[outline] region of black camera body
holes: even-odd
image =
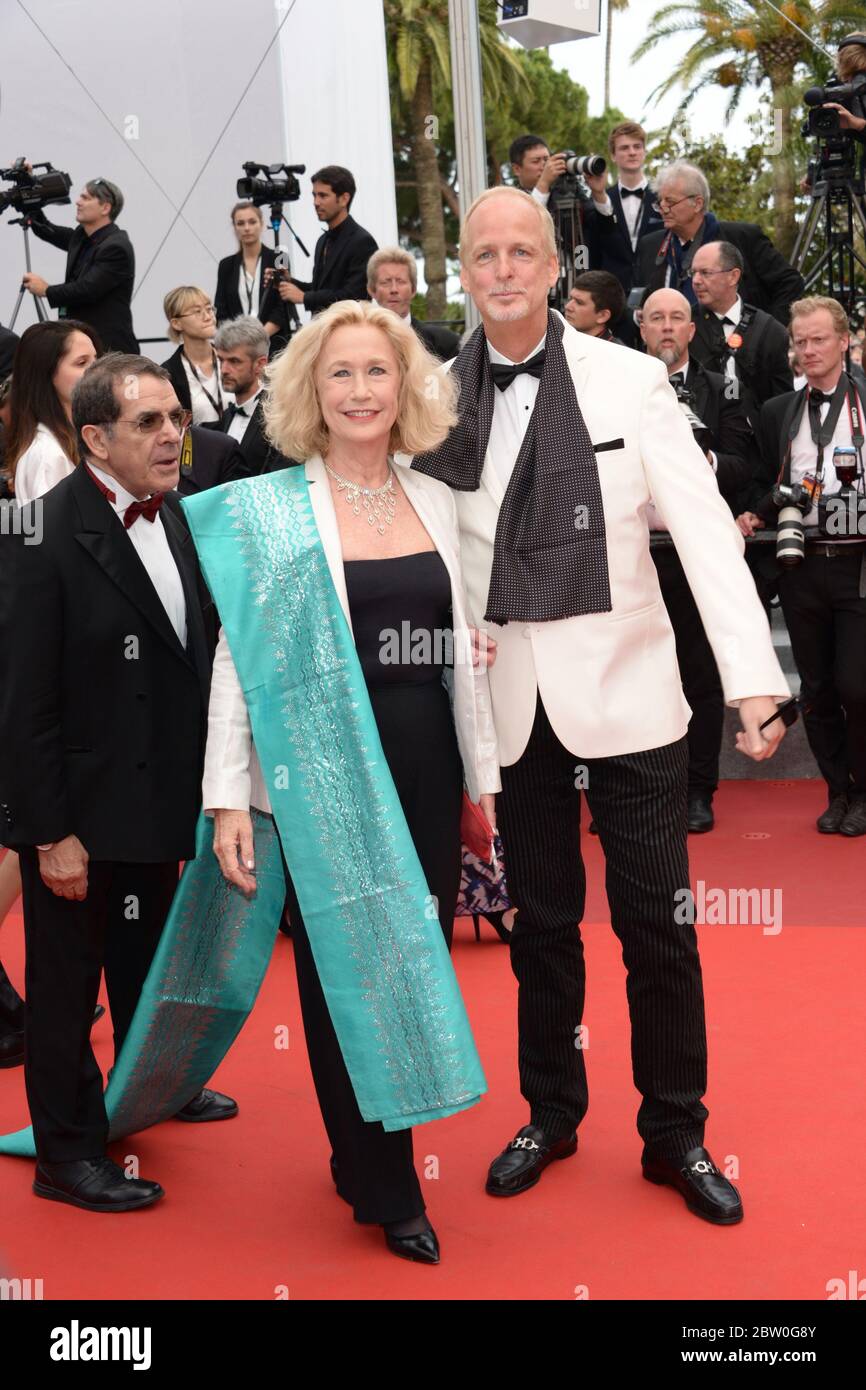
[[[804,95],[804,101],[810,109],[801,134],[821,141],[815,173],[816,177],[832,183],[852,179],[856,176],[856,143],[852,132],[841,127],[839,111],[824,108],[824,103],[835,102],[855,114],[857,105],[866,115],[866,73],[859,73],[851,83],[830,80],[825,87],[810,88]]]
[[[253,162],[244,162],[243,167],[247,177],[237,180],[237,197],[250,200],[257,208],[263,205],[297,201],[301,196],[301,188],[296,175],[305,173],[306,165],[290,166],[281,162],[269,165]],[[281,173],[284,177],[278,178]]]
[[[677,399],[691,429],[696,442],[704,453],[709,452],[712,446],[712,432],[697,415],[694,408],[694,399],[688,387],[682,382],[673,383]]]
[[[14,188],[0,192],[0,214],[10,207],[25,216],[50,204],[66,204],[70,203],[71,178],[68,173],[54,169],[50,163],[34,163],[28,170],[25,157],[21,157],[8,169],[0,170],[0,180],[14,183]],[[41,174],[36,170],[44,170]]]

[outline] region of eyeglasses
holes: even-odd
[[[211,304],[207,304],[195,307],[186,311],[182,314],[175,316],[181,318],[191,316],[197,316],[206,317],[215,314],[215,307]]]
[[[730,270],[723,269],[707,270],[695,269],[690,272],[692,280],[707,278],[714,275],[731,273]]]
[[[159,411],[149,411],[134,419],[121,417],[110,424],[128,423],[137,429],[141,435],[145,435],[158,433],[167,419],[179,433],[184,433],[189,427],[192,421],[192,412],[185,410],[178,410],[167,413]]]
[[[683,201],[693,199],[701,195],[685,195],[684,197],[671,201],[663,198],[653,202],[651,205],[654,211],[662,213],[669,211]]]

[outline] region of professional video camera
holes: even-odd
[[[267,204],[279,204],[298,200],[301,195],[301,188],[296,175],[305,173],[306,165],[289,166],[283,162],[269,165],[253,162],[244,162],[243,167],[247,177],[237,180],[237,197],[250,200],[257,207]],[[280,174],[286,175],[283,179],[276,178]]]
[[[50,204],[65,204],[70,202],[71,177],[66,173],[55,169],[50,163],[34,163],[28,169],[26,158],[20,156],[9,169],[0,170],[0,180],[13,182],[15,186],[7,191],[0,191],[0,214],[10,207],[25,216]],[[37,173],[40,169],[46,172]]]
[[[582,210],[589,202],[588,192],[583,181],[583,175],[598,176],[607,169],[606,159],[598,155],[579,156],[572,150],[565,150],[566,171],[553,184],[550,190],[549,210],[556,228],[560,267],[559,279],[551,294],[555,307],[564,312],[576,276],[589,268],[588,261],[580,252],[585,245]]]
[[[842,128],[839,111],[827,108],[824,103],[836,103],[850,109],[860,105],[866,112],[866,73],[862,73],[849,83],[830,80],[825,87],[810,88],[804,95],[805,104],[810,108],[807,119],[802,126],[802,135],[816,138],[821,142],[813,171],[813,182],[817,179],[843,180],[856,178],[857,144],[851,132]]]

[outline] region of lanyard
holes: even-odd
[[[217,384],[217,399],[215,400],[204,384],[204,380],[197,369],[184,352],[183,356],[206,398],[217,412],[218,418],[221,422],[225,408],[223,400],[218,362],[214,352],[213,361],[214,373]]]
[[[856,449],[862,470],[862,449],[864,442],[860,403],[854,382],[843,371],[832,398],[827,415],[817,430],[810,412],[809,418],[810,432],[818,451],[816,476],[820,480],[823,474],[824,450],[833,438],[843,403],[847,402],[852,442]],[[793,441],[798,431],[812,390],[807,387],[802,394],[789,429],[786,459],[780,477],[784,474],[789,466]]]
[[[243,254],[241,252],[241,268],[243,275],[247,304],[247,314],[252,315],[253,291],[261,260],[262,252],[260,250],[252,277],[247,275]]]

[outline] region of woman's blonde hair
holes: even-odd
[[[287,348],[274,359],[266,373],[268,388],[263,408],[266,432],[271,443],[286,457],[302,461],[327,451],[329,434],[323,418],[314,378],[317,363],[332,334],[340,328],[370,326],[380,329],[388,339],[399,363],[401,380],[397,412],[389,446],[392,452],[422,453],[440,446],[457,420],[456,404],[457,382],[424,347],[413,329],[391,311],[366,301],[340,301],[321,313],[295,335]]]
[[[171,319],[180,317],[198,302],[206,304],[210,302],[209,297],[205,291],[195,286],[180,286],[168,292],[165,297],[163,306],[165,315],[168,322],[168,336],[172,342],[179,343],[182,337],[181,333],[172,326]]]

